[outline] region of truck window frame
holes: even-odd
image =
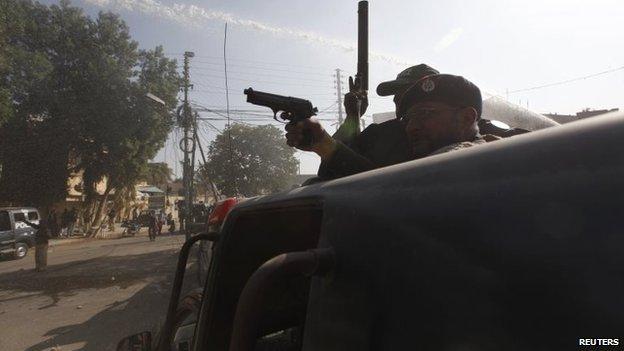
[[[4,232],[13,230],[12,229],[11,218],[8,211],[0,211],[0,232]],[[4,227],[3,224],[7,224],[7,227]]]

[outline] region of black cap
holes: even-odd
[[[425,76],[439,74],[439,71],[425,64],[420,64],[408,68],[398,74],[395,80],[383,82],[379,84],[376,90],[379,96],[384,96],[395,95],[398,91],[409,87]]]
[[[482,98],[480,90],[477,86],[463,77],[447,74],[438,74],[423,78],[410,87],[405,93],[399,102],[398,113],[398,117],[403,117],[408,109],[416,103],[427,101],[440,102],[446,103],[452,106],[461,107],[473,107],[477,112],[479,119],[482,112]]]

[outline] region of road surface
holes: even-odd
[[[115,350],[117,342],[125,336],[147,330],[155,331],[164,319],[170,292],[178,252],[184,241],[184,235],[161,236],[153,243],[143,236],[111,240],[95,240],[51,247],[49,251],[48,270],[44,272],[34,272],[34,250],[21,260],[0,260],[0,351],[76,350],[95,351]],[[186,272],[185,291],[197,287],[195,272]],[[194,270],[194,266],[186,269]]]

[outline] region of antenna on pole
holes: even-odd
[[[227,120],[228,142],[228,147],[229,157],[228,168],[229,178],[234,184],[234,188],[237,189],[236,178],[233,173],[233,152],[232,148],[231,127],[230,123],[229,94],[228,84],[227,67],[227,58],[226,54],[227,42],[227,22],[225,23],[224,40],[223,50],[224,68],[225,77],[226,97],[226,110]]]
[[[338,122],[339,126],[342,125],[343,121],[342,112],[342,96],[341,75],[341,71],[340,69],[336,69],[336,82],[337,94],[338,114]]]

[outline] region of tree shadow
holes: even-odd
[[[16,260],[13,256],[12,254],[8,253],[3,253],[1,254],[0,255],[0,262],[7,261],[11,261]]]
[[[122,256],[109,256],[81,261],[79,265],[74,262],[58,265],[54,269],[42,274],[30,271],[13,272],[0,275],[0,285],[5,289],[24,294],[23,298],[30,297],[38,293],[47,296],[51,299],[51,303],[39,308],[41,310],[56,306],[60,299],[77,294],[82,289],[102,289],[116,286],[122,290],[141,282],[150,282],[128,299],[112,303],[83,323],[68,325],[49,330],[45,335],[51,338],[25,349],[29,351],[43,351],[55,346],[86,342],[81,350],[92,351],[115,350],[117,344],[123,337],[146,330],[153,330],[163,322],[165,317],[175,271],[178,250],[164,250],[150,253]],[[186,291],[197,287],[195,276],[196,265],[192,264],[186,271],[184,289]],[[0,302],[17,299],[12,297]],[[188,261],[193,262],[193,255]]]
[[[73,261],[48,267],[47,272],[37,272],[33,270],[22,270],[0,274],[0,285],[5,290],[10,290],[18,292],[38,292],[49,297],[54,301],[61,297],[72,296],[76,290],[91,289],[100,289],[115,286],[124,289],[147,278],[162,278],[162,275],[173,270],[171,260],[163,258],[177,256],[177,250],[170,250],[133,255],[99,257],[81,261]]]

